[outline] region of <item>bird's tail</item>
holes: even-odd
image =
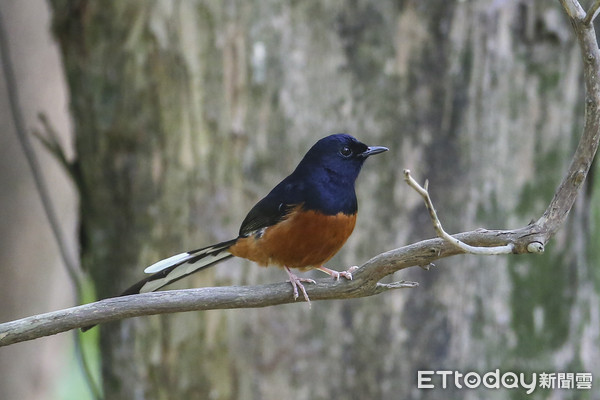
[[[238,239],[234,239],[207,247],[183,253],[178,254],[158,262],[146,268],[144,272],[153,274],[148,277],[138,282],[127,289],[120,295],[123,296],[155,291],[167,285],[185,277],[197,271],[214,265],[228,258],[233,257],[233,255],[227,251]]]
[[[120,296],[124,296],[155,291],[162,287],[185,277],[197,271],[214,265],[228,258],[233,257],[233,255],[227,251],[232,245],[236,243],[237,239],[234,239],[207,247],[179,254],[160,261],[146,268],[144,272],[153,274],[148,277],[136,283],[124,291]],[[85,332],[96,325],[91,325],[81,328],[81,332]]]

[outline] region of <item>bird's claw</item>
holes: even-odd
[[[353,276],[352,273],[359,269],[359,266],[353,266],[349,268],[347,269],[349,270],[343,271],[340,274],[349,280],[353,280]]]
[[[353,278],[352,273],[349,271],[339,271],[334,277],[335,280],[339,280],[339,277],[342,276],[348,280],[352,280]]]
[[[344,271],[338,271],[332,270],[323,266],[316,268],[328,274],[333,277],[335,281],[339,280],[340,276],[342,276],[348,280],[353,280],[353,275],[351,274],[359,268],[360,267],[356,266],[351,266],[348,270]]]
[[[295,301],[299,296],[298,287],[302,293],[304,298],[310,307],[311,303],[308,295],[302,282],[311,283],[316,283],[316,281],[312,279],[306,278],[300,278],[294,274],[286,267],[286,271],[288,274],[289,278],[288,282],[290,282],[292,286],[293,290],[293,296]]]

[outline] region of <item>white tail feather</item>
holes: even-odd
[[[183,262],[195,256],[187,252],[181,253],[167,258],[159,261],[147,267],[144,271],[145,273],[152,274],[158,272],[162,270],[170,267],[175,264]]]
[[[159,261],[146,268],[144,272],[153,275],[137,283],[126,290],[122,293],[126,295],[138,293],[151,292],[204,268],[208,267],[233,256],[228,250],[232,245],[236,243],[237,239],[233,239],[204,248],[174,255],[168,258]]]
[[[225,258],[228,258],[232,256],[230,252],[223,252],[216,255],[209,255],[194,263],[183,264],[174,269],[164,277],[146,282],[140,289],[140,293],[152,292],[166,285],[171,282],[175,281],[182,277],[190,274],[204,267],[217,262]],[[155,266],[160,267],[156,272],[160,271],[173,265],[174,264],[196,256],[196,254],[190,255],[187,253],[183,253],[164,260],[160,261],[152,266],[147,268],[145,272],[148,272],[148,269]],[[176,258],[179,256],[188,256],[186,257]],[[164,265],[157,265],[162,263]]]

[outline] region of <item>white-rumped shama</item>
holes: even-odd
[[[302,282],[314,282],[314,280],[299,278],[291,272],[290,268],[302,270],[318,269],[337,279],[341,276],[352,280],[351,270],[339,272],[327,268],[322,265],[336,254],[353,231],[357,213],[357,200],[355,192],[355,181],[365,160],[370,156],[387,151],[385,147],[369,147],[348,134],[334,134],[321,139],[309,150],[293,172],[276,186],[271,192],[254,206],[243,221],[237,238],[199,249],[175,255],[147,267],[144,272],[153,274],[124,291],[122,295],[128,295],[154,291],[193,273],[234,256],[245,258],[264,266],[275,265],[285,269],[293,288],[295,300],[298,296],[298,287],[302,292],[305,299],[309,300]]]

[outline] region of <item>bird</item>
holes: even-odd
[[[302,282],[315,284],[315,280],[297,277],[290,269],[305,271],[315,269],[325,272],[336,280],[342,277],[351,280],[353,269],[339,272],[324,266],[342,247],[355,228],[358,206],[355,190],[355,183],[364,162],[368,157],[388,151],[387,147],[377,146],[370,147],[348,134],[341,133],[327,136],[317,141],[306,153],[292,173],[278,184],[250,210],[242,223],[236,238],[194,250],[181,253],[159,261],[146,268],[143,272],[152,274],[123,291],[122,296],[155,291],[184,277],[233,257],[239,257],[250,260],[262,266],[276,265],[286,271],[292,287],[294,300],[299,297],[298,290],[302,292],[304,298],[310,305],[310,299]]]

